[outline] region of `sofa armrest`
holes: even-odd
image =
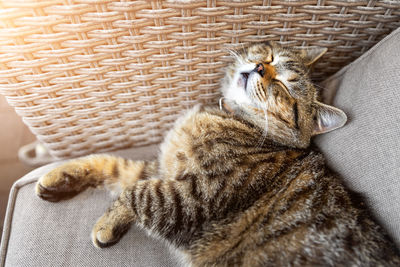
[[[35,182],[40,177],[62,162],[57,162],[34,170],[16,182],[12,188],[9,200],[0,250],[1,266],[133,266],[178,266],[177,257],[170,251],[164,242],[147,236],[144,230],[134,226],[117,244],[109,248],[101,249],[96,248],[91,244],[90,234],[92,226],[111,204],[112,198],[107,191],[99,189],[90,189],[69,200],[56,203],[46,202],[37,197],[34,192]],[[124,155],[130,158],[149,158],[156,151],[154,148],[141,151],[136,148],[132,154],[126,151],[115,153],[119,155]],[[151,150],[151,153],[144,153]]]

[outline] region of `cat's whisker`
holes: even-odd
[[[311,82],[312,85],[316,87],[325,91],[326,90],[328,89],[326,88],[321,86],[314,82]]]
[[[224,97],[221,97],[219,100],[219,106],[220,110],[223,110],[223,103]]]
[[[267,137],[268,133],[268,116],[266,111],[264,111],[265,125],[264,131],[261,137],[262,137],[261,141],[258,145],[258,147],[262,147]]]
[[[228,53],[234,58],[235,58],[242,64],[243,64],[243,60],[239,54],[235,51],[230,49],[227,49]]]
[[[261,102],[263,103],[258,103],[256,104],[258,109],[263,111],[264,115],[265,123],[264,130],[259,141],[258,142],[256,146],[257,147],[259,148],[262,147],[267,137],[268,133],[268,115],[267,110],[268,112],[268,107],[266,102]]]

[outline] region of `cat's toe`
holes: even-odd
[[[119,241],[119,238],[117,239],[111,235],[113,234],[109,232],[111,231],[103,230],[101,230],[93,234],[92,239],[92,241],[95,247],[101,248],[105,248],[111,246],[115,244]]]
[[[86,189],[90,184],[84,179],[84,175],[83,171],[76,166],[64,165],[51,171],[40,178],[37,183],[35,190],[37,195],[41,198],[48,201],[55,202],[71,198]]]
[[[39,182],[36,185],[35,192],[36,190],[36,195],[43,199],[47,201],[54,202],[58,202],[58,201],[67,199],[71,198],[80,192],[72,190],[68,191],[61,191],[57,189],[59,188],[48,188],[44,186]]]
[[[118,225],[113,227],[111,226],[106,226],[100,227],[96,225],[93,230],[92,233],[92,241],[95,247],[102,248],[108,247],[113,245],[117,243],[128,230],[130,225],[131,224],[123,226],[124,225]]]

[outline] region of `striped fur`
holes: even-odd
[[[323,155],[309,145],[311,136],[340,127],[345,121],[345,114],[337,109],[324,105],[316,100],[317,93],[308,78],[308,67],[322,53],[286,50],[274,44],[254,45],[241,53],[235,54],[236,61],[228,70],[221,87],[225,97],[225,109],[197,106],[178,120],[161,145],[161,152],[156,162],[133,161],[106,155],[89,156],[67,162],[39,179],[36,189],[37,194],[45,200],[56,201],[74,196],[88,187],[103,185],[111,186],[117,184],[123,189],[120,196],[97,222],[92,230],[92,239],[95,246],[104,247],[116,244],[133,222],[173,245],[187,257],[187,264],[195,266],[298,266],[302,265],[339,266],[398,266],[400,262],[397,250],[381,228],[371,219],[362,203],[353,198],[336,175],[325,166]]]

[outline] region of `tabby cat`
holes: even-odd
[[[309,77],[310,67],[326,50],[317,48],[302,50],[286,49],[274,43],[254,44],[240,52],[232,52],[236,61],[227,68],[226,75],[221,84],[224,100],[220,108],[199,106],[195,107],[178,120],[161,145],[159,158],[154,161],[134,161],[106,155],[94,155],[70,161],[58,167],[39,179],[36,188],[37,195],[46,200],[53,201],[69,198],[90,187],[118,184],[122,190],[119,197],[94,226],[91,237],[94,245],[101,248],[116,244],[133,222],[176,247],[182,254],[188,265],[203,266],[400,266],[400,258],[396,248],[381,228],[370,217],[364,208],[352,197],[339,178],[326,167],[323,155],[310,146],[311,137],[343,126],[347,118],[343,111],[317,101],[317,92]]]

